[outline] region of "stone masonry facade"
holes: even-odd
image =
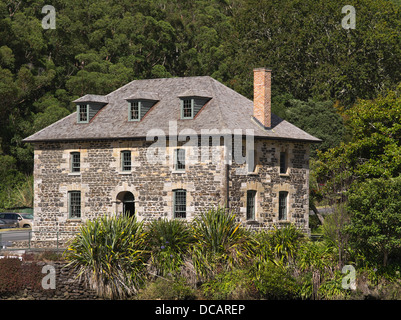
[[[152,143],[143,139],[116,139],[64,142],[38,142],[34,144],[35,150],[34,186],[35,190],[34,241],[39,246],[43,246],[47,243],[71,238],[83,222],[106,214],[111,215],[121,214],[123,210],[122,197],[127,191],[133,194],[135,206],[135,214],[138,220],[145,221],[162,218],[173,219],[174,190],[181,189],[186,190],[186,219],[191,220],[205,210],[227,204],[245,226],[271,228],[291,222],[308,234],[309,144],[298,141],[259,139],[255,138],[255,170],[242,174],[238,174],[246,165],[233,162],[226,164],[224,160],[225,150],[224,144],[207,147],[210,152],[209,160],[202,159],[200,155],[194,152],[194,148],[186,145],[177,147],[186,149],[186,168],[182,171],[175,170],[172,154],[175,147],[166,145],[167,161],[163,164],[151,164],[147,159],[147,151]],[[81,213],[79,218],[70,218],[69,213],[69,203],[68,194],[72,191],[79,191],[81,195]],[[287,191],[287,218],[279,221],[279,192]],[[247,190],[255,190],[255,206],[253,219],[247,219]],[[132,163],[129,172],[121,170],[121,154],[123,150],[131,151]],[[80,172],[71,172],[71,155],[74,151],[80,153]],[[280,153],[286,153],[287,171],[280,174]],[[189,163],[191,156],[193,161]]]

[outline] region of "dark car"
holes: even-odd
[[[11,228],[18,227],[19,225],[18,214],[14,213],[0,213],[0,220],[4,221],[5,224],[7,228]]]
[[[16,222],[13,220],[12,222],[8,222],[4,220],[0,219],[0,229],[10,228],[14,228],[18,226],[18,222]]]

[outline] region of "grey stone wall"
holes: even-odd
[[[172,158],[174,147],[167,147],[166,163],[151,164],[147,159],[147,152],[150,142],[142,140],[103,140],[99,141],[82,141],[66,143],[39,143],[35,145],[34,187],[35,191],[34,206],[35,217],[33,229],[36,243],[55,239],[57,230],[59,239],[72,237],[70,232],[75,232],[84,221],[106,214],[117,214],[122,212],[121,192],[131,191],[135,198],[135,208],[138,219],[147,221],[163,217],[173,219],[173,189],[187,189],[187,219],[192,219],[205,209],[219,205],[225,205],[227,198],[227,187],[229,194],[229,204],[241,221],[246,222],[246,190],[257,190],[256,224],[265,227],[282,224],[278,219],[278,192],[289,191],[288,208],[289,206],[288,222],[292,222],[308,232],[308,210],[309,148],[308,144],[265,140],[255,140],[256,154],[256,169],[254,173],[237,174],[247,166],[233,162],[227,166],[224,162],[224,145],[208,147],[211,153],[209,160],[202,159],[200,153],[196,154],[193,147],[184,146],[187,151],[187,169],[183,172],[175,171]],[[68,214],[68,191],[81,190],[81,219],[69,219]],[[122,150],[132,150],[132,171],[123,173],[120,168],[120,154]],[[81,173],[70,173],[70,152],[79,151],[81,155]],[[288,170],[286,174],[279,174],[279,160],[280,150],[288,153]]]
[[[293,223],[305,232],[309,234],[309,145],[301,143],[296,143],[280,141],[256,141],[256,168],[254,173],[243,175],[239,175],[235,173],[238,169],[238,165],[233,164],[230,170],[230,206],[237,214],[242,222],[246,225],[261,227],[269,229],[282,226],[289,223]],[[256,204],[255,221],[246,221],[246,190],[256,190]],[[280,221],[278,215],[278,199],[280,190],[288,192],[288,196],[287,209],[288,207],[287,219]],[[286,152],[287,156],[287,164],[288,168],[286,173],[281,174],[279,165],[280,152]]]

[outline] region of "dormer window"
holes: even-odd
[[[128,107],[128,121],[141,121],[144,117],[150,110],[155,104],[157,101],[153,100],[141,99],[135,99],[133,100],[129,99],[128,102],[129,102]]]
[[[86,95],[72,102],[77,103],[77,123],[89,123],[95,116],[108,102],[106,97],[98,95]]]
[[[79,104],[78,106],[77,104],[78,122],[79,123],[87,123],[89,118],[89,106],[86,104]]]
[[[181,119],[193,119],[198,113],[202,108],[210,99],[209,97],[201,97],[195,96],[193,97],[181,97]]]
[[[145,116],[160,99],[158,94],[154,92],[139,91],[130,96],[124,99],[128,102],[128,121],[141,121]]]
[[[193,109],[194,99],[183,99],[182,102],[181,119],[193,119]]]
[[[129,108],[129,121],[140,121],[141,106],[141,102],[139,101],[133,101],[135,102],[131,102]]]

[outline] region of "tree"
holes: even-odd
[[[389,257],[401,247],[401,175],[400,177],[387,179],[383,178],[372,179],[354,186],[350,192],[348,208],[351,214],[351,219],[350,224],[345,228],[351,237],[353,245],[364,253],[369,259],[381,258],[383,266],[387,266]]]
[[[361,100],[356,103],[354,107],[346,111],[347,125],[351,134],[351,139],[348,143],[342,142],[338,147],[332,148],[323,153],[318,153],[316,172],[319,182],[325,184],[330,189],[330,183],[338,183],[343,184],[345,179],[360,182],[373,178],[386,177],[398,177],[401,173],[401,126],[400,122],[401,106],[401,84],[396,90],[388,91],[387,94],[379,95],[375,100]],[[332,180],[333,172],[336,172],[336,176]],[[349,182],[344,185],[350,185]]]
[[[288,121],[316,137],[322,139],[322,143],[311,145],[311,155],[315,156],[317,149],[323,152],[330,148],[338,146],[341,141],[345,131],[342,117],[338,114],[331,101],[318,101],[311,99],[304,101],[293,99],[287,101],[287,107],[285,108],[283,117]]]
[[[401,53],[399,41],[401,34],[399,6],[385,0],[358,0],[353,2],[357,15],[357,25],[355,30],[342,28],[341,21],[345,16],[340,12],[345,2],[338,0],[329,1],[321,0],[245,0],[235,2],[233,13],[233,31],[225,44],[227,53],[223,66],[225,71],[224,78],[235,90],[250,97],[252,93],[252,68],[264,66],[273,68],[273,86],[272,91],[274,95],[289,92],[297,99],[306,101],[311,97],[321,100],[340,101],[349,108],[358,98],[372,99],[384,88],[389,87],[401,81]]]

